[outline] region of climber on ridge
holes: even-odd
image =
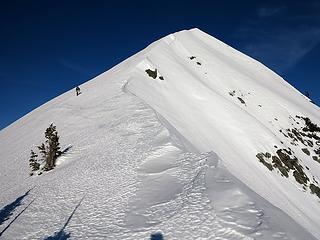
[[[76,89],[76,94],[77,96],[81,94],[81,92],[79,86],[77,86]]]

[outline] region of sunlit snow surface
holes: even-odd
[[[278,131],[280,127],[285,128],[291,125],[287,117],[298,115],[308,116],[319,125],[319,109],[275,74],[262,65],[200,31],[193,29],[165,37],[107,72],[81,86],[82,94],[77,97],[72,90],[56,98],[32,112],[0,132],[0,239],[150,239],[151,234],[160,231],[165,239],[320,239],[320,212],[318,198],[303,189],[292,177],[284,178],[275,171],[269,172],[255,157],[258,152],[274,151],[274,145],[289,144]],[[44,140],[44,131],[53,122],[58,128],[62,149],[70,148],[59,160],[55,169],[40,176],[29,176],[28,153]],[[297,155],[310,169],[310,174],[319,180],[319,163],[310,160],[297,151]],[[147,69],[157,69],[158,78],[154,79],[146,74]],[[241,97],[246,104],[242,104],[236,97]],[[236,90],[236,96],[229,95]]]

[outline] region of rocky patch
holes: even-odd
[[[316,180],[313,175],[312,184],[306,172],[310,170],[307,166],[303,167],[300,163],[301,162],[290,148],[286,148],[278,149],[278,146],[274,145],[276,152],[272,154],[268,152],[264,153],[258,153],[256,156],[261,163],[270,171],[276,170],[282,177],[288,178],[293,177],[297,183],[301,184],[305,192],[308,186],[311,193],[317,195],[320,199],[320,189]],[[294,119],[291,115],[288,119],[294,121],[295,124],[299,126],[285,129],[280,129],[279,132],[285,137],[289,139],[290,144],[296,147],[301,147],[301,151],[308,157],[312,158],[316,162],[320,163],[320,147],[317,147],[319,143],[320,128],[307,117],[297,116]],[[235,95],[235,91],[228,94]],[[279,119],[273,118],[277,121]]]
[[[157,69],[154,70],[154,71],[150,69],[148,69],[144,71],[148,74],[148,76],[154,79],[158,78],[157,77]]]
[[[144,71],[148,74],[148,76],[154,79],[156,79],[158,75],[158,70],[156,69],[154,70],[148,69]],[[163,76],[159,76],[158,79],[160,80],[164,80],[164,77]]]

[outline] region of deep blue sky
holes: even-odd
[[[34,0],[26,1],[0,0],[0,80],[1,86],[0,103],[0,129],[6,126],[47,101],[105,71],[135,53],[141,50],[154,41],[172,32],[197,27],[241,51],[257,59],[278,73],[302,92],[309,91],[312,99],[320,104],[320,0],[288,1],[205,1],[165,1],[106,1],[92,0],[88,1]]]

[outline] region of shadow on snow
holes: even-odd
[[[62,150],[60,155],[65,155],[71,150],[73,146],[71,145],[67,146],[64,150]]]
[[[21,206],[22,204],[22,200],[28,195],[31,190],[30,188],[24,195],[23,195],[19,197],[13,202],[7,205],[0,210],[0,225],[2,225],[5,221],[9,219],[17,207]]]
[[[65,240],[71,237],[71,235],[70,233],[66,233],[65,230],[66,227],[70,221],[78,207],[79,207],[84,198],[84,196],[76,206],[71,214],[64,225],[60,230],[61,231],[55,232],[53,236],[46,237],[44,240]]]
[[[0,225],[10,218],[11,214],[12,215],[16,208],[22,205],[22,201],[29,193],[32,189],[30,189],[23,195],[19,197],[13,202],[6,206],[0,210]],[[29,206],[33,203],[35,199],[34,199],[15,217],[0,233],[0,238],[2,235],[11,225]]]
[[[53,236],[50,236],[44,239],[45,240],[65,240],[70,238],[71,237],[70,233],[67,233],[63,230],[65,229],[61,229],[58,233],[57,231]]]
[[[162,233],[153,233],[155,234],[151,234],[151,236],[150,240],[164,240]]]

